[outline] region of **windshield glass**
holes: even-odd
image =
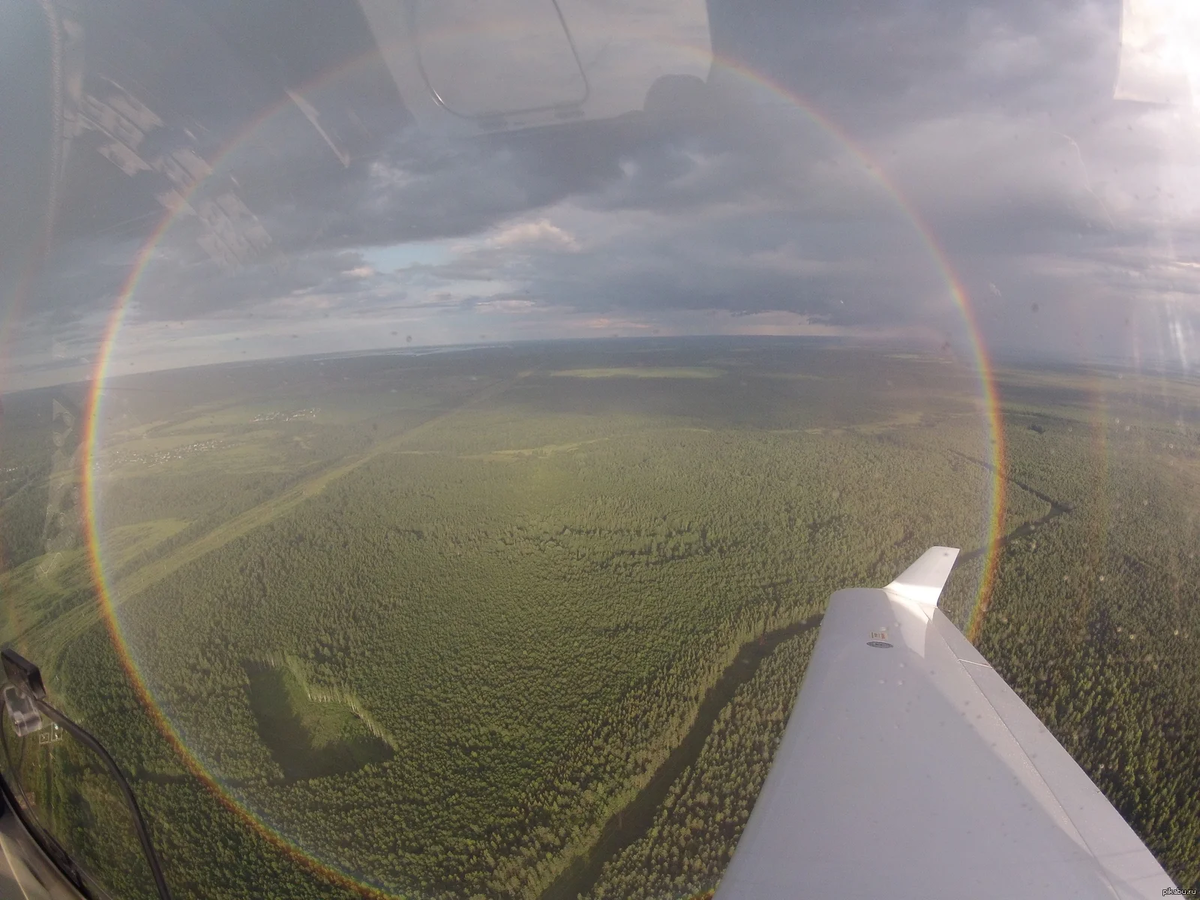
[[[9,713],[0,722],[0,773],[12,791],[14,802],[32,832],[49,851],[51,858],[97,897],[153,900],[157,895],[153,875],[141,850],[134,822],[121,790],[104,761],[92,748],[55,722],[39,715],[32,721],[19,715],[16,727],[10,712],[23,703],[13,686],[4,687],[4,706]]]
[[[688,898],[716,889],[770,768],[833,591],[885,585],[933,544],[962,549],[939,605],[1096,783],[1180,887],[1200,886],[1200,705],[1194,640],[1200,633],[1200,385],[1198,380],[1200,16],[1183,0],[777,3],[716,0],[336,0],[12,0],[0,13],[0,640],[40,666],[51,702],[99,738],[134,786],[175,897]],[[128,822],[92,832],[104,773],[6,724],[7,778],[58,802],[45,826],[84,868],[138,854]],[[142,896],[143,870],[121,861],[114,896]]]

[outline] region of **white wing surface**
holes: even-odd
[[[936,900],[951,898],[1027,900],[1082,898],[1159,898],[1174,884],[1142,842],[1064,749],[935,604],[958,551],[935,546],[886,588],[841,590],[832,596],[806,676],[771,770],[717,894],[717,900],[810,900],[855,895]]]

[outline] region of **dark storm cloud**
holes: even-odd
[[[660,314],[675,311],[725,310],[736,313],[793,312],[830,325],[875,325],[903,318],[902,307],[915,314],[928,297],[946,291],[939,272],[907,222],[895,215],[880,222],[841,223],[808,218],[793,211],[767,208],[756,213],[744,208],[736,217],[736,225],[718,215],[709,221],[660,221],[653,225],[635,224],[595,245],[583,244],[576,253],[548,244],[521,246],[501,254],[489,246],[464,254],[450,264],[432,269],[434,275],[449,279],[501,280],[519,273],[527,287],[524,294],[540,303],[589,314]]]
[[[715,50],[759,70],[851,126],[856,133],[891,129],[914,118],[936,118],[985,108],[1064,111],[1085,102],[1110,100],[1117,61],[1120,0],[993,0],[989,2],[861,0],[852,4],[714,4],[711,8]]]
[[[46,295],[51,306],[70,317],[116,295],[145,240],[166,220],[171,224],[159,238],[147,271],[160,282],[157,291],[141,291],[143,314],[176,317],[189,311],[199,315],[232,309],[266,296],[321,285],[344,268],[339,253],[361,247],[470,235],[525,212],[598,189],[621,176],[621,160],[630,154],[642,160],[670,152],[650,144],[665,133],[636,121],[582,126],[570,131],[451,143],[408,130],[396,134],[388,148],[341,167],[299,122],[294,110],[284,110],[261,126],[263,140],[288,149],[288,156],[253,157],[248,150],[231,155],[229,167],[203,180],[187,198],[185,211],[170,217],[160,204],[114,191],[119,199],[108,206],[109,215],[142,227],[132,235],[120,227],[78,237],[68,229],[48,267]],[[189,208],[234,193],[269,237],[269,244],[230,267],[218,265],[200,247],[212,230]],[[107,161],[86,160],[90,168],[106,167],[97,184],[119,179]],[[87,284],[78,276],[89,271],[98,277]]]
[[[923,3],[785,4],[711,2],[713,43],[720,58],[703,98],[674,98],[665,112],[465,142],[445,141],[392,121],[355,145],[331,102],[321,107],[324,136],[296,104],[283,103],[189,199],[196,212],[179,216],[160,242],[136,298],[135,315],[143,320],[217,316],[369,316],[372,309],[482,309],[502,301],[537,303],[539,310],[653,317],[671,310],[798,313],[834,325],[879,329],[915,323],[956,328],[945,279],[918,229],[928,228],[968,288],[992,346],[1052,345],[1056,310],[1073,320],[1122,321],[1159,296],[1194,297],[1200,271],[1179,263],[1196,257],[1199,214],[1190,176],[1196,135],[1169,110],[1112,100],[1119,45],[1119,0],[964,3],[944,0]],[[111,302],[138,244],[129,228],[112,228],[60,248],[44,306],[62,322],[80,321]],[[270,240],[231,265],[219,265],[204,244],[213,228],[199,206],[231,195],[246,203],[240,228],[261,227]],[[374,270],[371,250],[443,240],[450,259],[414,261],[401,272]],[[755,69],[820,109],[850,135],[854,150],[781,95],[737,74],[736,68]],[[386,105],[385,90],[362,74],[376,103]],[[134,223],[161,208],[124,208]]]

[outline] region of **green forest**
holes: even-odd
[[[177,896],[192,898],[417,897],[424,898],[691,897],[717,885],[767,771],[817,632],[805,628],[839,587],[884,585],[933,543],[964,548],[941,605],[964,630],[980,589],[997,438],[1005,449],[1005,515],[997,576],[975,643],[1128,819],[1181,886],[1200,885],[1200,695],[1193,639],[1200,630],[1200,383],[1100,370],[1000,370],[1002,435],[991,435],[976,371],[959,361],[814,341],[734,339],[547,344],[442,353],[289,360],[113,379],[103,390],[94,455],[83,446],[83,385],[5,396],[0,431],[0,637],[42,667],[52,699],[98,735],[133,781]],[[95,769],[62,742],[21,748],[36,800],[56,829],[79,832],[81,809],[119,844],[129,829],[117,806],[99,798],[72,809],[55,794],[83,780],[101,798]],[[141,873],[88,849],[99,878],[139,897]],[[80,474],[87,467],[95,483],[94,520],[88,523]],[[742,677],[739,653],[777,635]],[[87,535],[93,534],[109,598],[100,597]],[[662,801],[644,820],[630,812],[661,788]]]

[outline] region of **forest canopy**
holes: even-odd
[[[369,893],[421,897],[551,897],[568,882],[590,897],[689,896],[715,887],[749,813],[791,706],[815,631],[789,631],[818,616],[836,588],[883,585],[933,543],[964,548],[941,605],[962,628],[977,607],[997,476],[1005,505],[997,574],[977,645],[1114,802],[1181,886],[1199,882],[1200,690],[1194,677],[1199,598],[1200,385],[1101,372],[1002,370],[1000,434],[991,433],[977,371],[945,357],[886,354],[822,341],[744,340],[605,342],[264,363],[116,379],[103,390],[96,453],[86,459],[78,428],[55,410],[83,408],[78,390],[67,387],[4,397],[0,499],[4,639],[43,667],[53,698],[95,731],[132,778],[179,897],[320,897]],[[624,814],[686,741],[696,741],[647,826],[593,859],[607,823]],[[737,685],[724,679],[743,649],[775,634],[779,641]],[[108,623],[83,538],[92,526],[115,617]],[[74,473],[87,466],[95,476],[95,522],[86,522]],[[66,779],[69,753],[48,749],[43,763]],[[565,875],[592,862],[594,881],[578,885]],[[704,706],[720,685],[722,706]]]

